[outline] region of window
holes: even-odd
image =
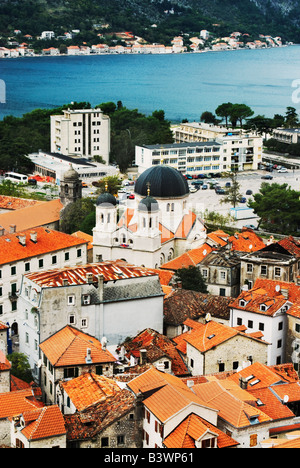
[[[16,275],[16,266],[12,266],[11,269],[11,273],[12,277],[14,275]]]
[[[237,318],[237,325],[240,326],[242,325],[242,318]]]
[[[283,330],[283,322],[279,322],[278,326],[278,330]]]
[[[75,323],[75,315],[70,315],[69,318],[69,325],[74,325]]]
[[[117,438],[117,445],[124,445],[125,443],[125,436],[123,435],[118,435]]]
[[[252,320],[248,320],[248,328],[253,328],[253,321]]]
[[[221,271],[220,274],[220,278],[221,280],[225,280],[226,278],[226,271]]]
[[[39,268],[43,268],[44,264],[44,260],[43,259],[39,259],[38,264]]]
[[[52,264],[56,264],[57,262],[57,255],[53,255],[52,258]]]
[[[27,262],[25,264],[25,272],[29,272],[30,270],[30,264],[31,263]]]
[[[279,267],[275,267],[275,275],[276,277],[280,277],[281,275],[281,268]]]
[[[233,364],[233,370],[237,370],[239,366],[239,362],[238,361],[234,361]]]
[[[65,252],[65,261],[69,261],[70,257],[70,256],[69,252]]]
[[[101,446],[102,448],[107,447],[109,447],[109,439],[108,437],[105,437],[101,438]]]
[[[68,305],[75,305],[75,296],[73,295],[69,296],[68,295],[67,303],[68,301]]]
[[[225,364],[223,363],[219,363],[219,372],[224,372],[225,370]]]
[[[219,294],[220,296],[225,297],[226,295],[226,289],[224,288],[220,288]]]
[[[299,333],[300,333],[300,324],[298,323],[296,323],[295,326],[295,331]]]
[[[74,368],[64,368],[64,378],[74,378],[78,377],[79,373],[78,368],[76,367]]]
[[[264,323],[259,323],[259,329],[260,331],[264,331]]]
[[[0,316],[3,315],[3,306],[1,303],[0,308]]]
[[[277,341],[277,348],[281,348],[282,346],[282,340],[281,339]]]
[[[81,257],[82,253],[82,249],[78,249],[77,252],[77,257]]]
[[[267,275],[267,266],[263,265],[261,265],[261,275]]]
[[[205,278],[209,277],[208,276],[208,270],[206,269],[202,269],[202,276]]]
[[[250,435],[250,447],[253,447],[257,445],[257,434],[254,434]]]
[[[247,264],[247,273],[252,273],[253,271],[253,264]]]

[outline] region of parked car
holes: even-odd
[[[251,224],[249,225],[242,226],[245,228],[254,230],[257,229],[254,225]]]
[[[215,193],[220,195],[224,195],[225,194],[225,190],[224,189],[220,187],[216,187],[215,189]]]
[[[194,193],[198,191],[199,190],[195,187],[197,186],[190,186],[189,191],[192,193]]]
[[[247,201],[246,197],[242,197],[240,200],[240,203],[246,203]]]
[[[128,199],[135,199],[135,195],[134,194],[130,194],[128,197]]]
[[[250,189],[246,191],[246,195],[252,195],[253,194],[252,189],[251,191]]]
[[[229,188],[230,186],[231,188],[231,183],[230,182],[226,182],[225,187]]]
[[[278,170],[278,173],[288,173],[288,172],[287,168],[282,167],[282,168]]]
[[[82,187],[86,188],[89,186],[84,182],[82,182]]]
[[[204,184],[203,186],[202,184],[202,190],[207,190],[208,189],[208,185]]]
[[[273,179],[273,176],[269,175],[264,175],[260,178],[263,179],[269,180]]]

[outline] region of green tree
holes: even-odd
[[[10,361],[12,366],[11,369],[11,374],[16,377],[28,383],[30,383],[33,379],[30,366],[28,359],[26,355],[22,353],[18,353],[14,352],[7,357],[9,361]]]
[[[260,226],[267,230],[284,234],[289,234],[298,230],[300,225],[300,192],[293,190],[286,184],[281,185],[277,183],[270,184],[266,183],[262,183],[259,193],[253,195],[253,199],[249,199],[248,206],[253,209],[255,213],[260,219],[258,226]]]
[[[218,106],[216,110],[215,111],[216,115],[225,119],[226,127],[228,127],[228,122],[231,115],[231,113],[233,105],[231,102],[227,102],[229,103],[224,103]]]
[[[231,185],[225,189],[225,193],[224,197],[219,201],[222,203],[229,203],[235,208],[237,204],[241,201],[242,195],[240,191],[240,185],[237,179],[237,173],[235,172],[231,172],[227,174],[231,180]]]
[[[212,112],[206,111],[202,113],[200,119],[201,122],[212,124],[217,124],[218,122],[215,115]]]
[[[230,119],[233,126],[233,127],[237,127],[236,126],[239,121],[241,128],[243,125],[243,121],[248,118],[254,115],[253,111],[250,107],[245,104],[233,104],[232,109],[231,107]]]
[[[187,268],[182,268],[176,271],[175,280],[182,282],[182,288],[188,290],[196,291],[204,293],[207,293],[207,287],[204,279],[199,269],[195,266],[190,266]]]
[[[295,108],[293,107],[287,107],[285,119],[285,127],[290,128],[298,127],[299,126],[299,122],[298,115]]]
[[[60,230],[65,233],[70,234],[79,230],[83,222],[89,214],[95,211],[95,205],[90,198],[82,198],[73,203],[68,204],[63,210],[61,214],[60,223]]]
[[[95,183],[93,184],[98,187],[97,192],[97,194],[103,193],[107,191],[108,192],[113,195],[116,195],[122,186],[122,185],[118,177],[119,176],[107,176]]]

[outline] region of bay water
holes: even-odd
[[[164,109],[166,118],[173,122],[179,122],[183,119],[199,121],[202,112],[209,111],[214,112],[217,106],[223,102],[244,103],[250,106],[255,112],[272,118],[276,113],[284,114],[288,106],[294,106],[300,113],[300,45],[286,47],[257,50],[244,50],[190,54],[154,55],[125,55],[37,57],[0,60],[0,80],[3,95],[5,90],[5,102],[0,102],[0,120],[7,115],[20,116],[37,108],[51,108],[75,101],[88,101],[94,106],[103,102],[114,101],[122,101],[123,105],[131,109],[137,109],[148,116],[155,110]]]

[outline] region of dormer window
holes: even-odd
[[[268,308],[265,304],[261,304],[260,306],[260,310],[263,312],[265,312]]]
[[[242,299],[239,301],[240,308],[241,307],[245,307],[246,305],[246,301]]]

